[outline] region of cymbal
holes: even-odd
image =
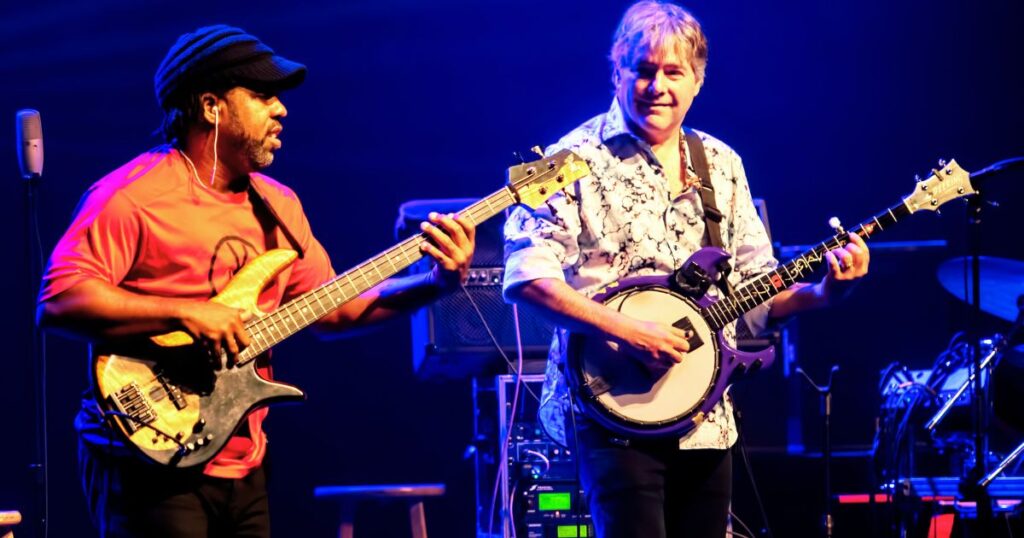
[[[1015,260],[982,256],[979,257],[981,284],[980,292],[981,310],[1011,322],[1015,320],[1018,313],[1017,298],[1024,293],[1024,262]],[[971,262],[969,258],[962,257],[948,260],[942,263],[937,270],[937,277],[944,288],[959,299],[973,305],[971,294]]]

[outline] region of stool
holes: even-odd
[[[19,511],[0,511],[0,538],[13,538],[14,534],[12,528],[23,520]]]
[[[442,496],[445,492],[445,484],[405,484],[403,485],[365,485],[343,486],[321,486],[315,488],[314,495],[317,498],[338,500],[341,505],[341,522],[339,532],[339,538],[353,538],[356,505],[363,500],[383,500],[402,499],[408,503],[412,534],[413,538],[427,538],[427,534],[423,501],[425,497]]]

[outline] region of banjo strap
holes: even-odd
[[[717,207],[713,184],[711,180],[704,146],[698,134],[690,128],[684,128],[686,148],[683,146],[682,138],[680,142],[681,170],[685,172],[686,168],[685,157],[683,157],[687,151],[691,157],[698,178],[697,189],[700,195],[704,213],[705,233],[709,245],[724,249],[724,245],[720,226],[723,216]],[[733,290],[728,278],[730,266],[720,267],[721,279],[716,283],[726,296],[731,295]]]
[[[681,158],[687,151],[691,157],[698,178],[697,189],[700,195],[704,213],[705,227],[705,234],[710,245],[715,247],[724,248],[720,226],[723,216],[717,207],[714,192],[714,187],[710,177],[709,169],[703,144],[698,134],[690,128],[684,128],[686,148],[681,148]],[[681,170],[686,171],[685,158]]]

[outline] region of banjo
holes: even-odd
[[[601,290],[593,299],[628,316],[645,321],[660,321],[688,331],[690,348],[681,362],[656,372],[622,353],[614,343],[576,333],[570,335],[566,360],[566,374],[570,389],[587,416],[614,433],[628,438],[679,437],[697,427],[720,400],[734,375],[768,366],[774,361],[774,347],[752,352],[738,350],[725,339],[723,329],[744,314],[775,296],[812,272],[823,263],[828,250],[843,247],[850,242],[848,234],[840,228],[839,233],[774,270],[737,289],[730,295],[717,300],[706,294],[711,284],[723,278],[729,255],[719,247],[705,247],[693,254],[675,274],[625,278]],[[900,202],[859,225],[853,232],[866,240],[919,210],[935,210],[947,201],[976,193],[968,173],[951,160],[917,185],[912,193]]]

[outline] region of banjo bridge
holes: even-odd
[[[684,331],[688,331],[691,336],[687,340],[690,347],[690,352],[694,351],[702,346],[704,343],[698,334],[688,317],[684,317],[673,323],[673,326]]]

